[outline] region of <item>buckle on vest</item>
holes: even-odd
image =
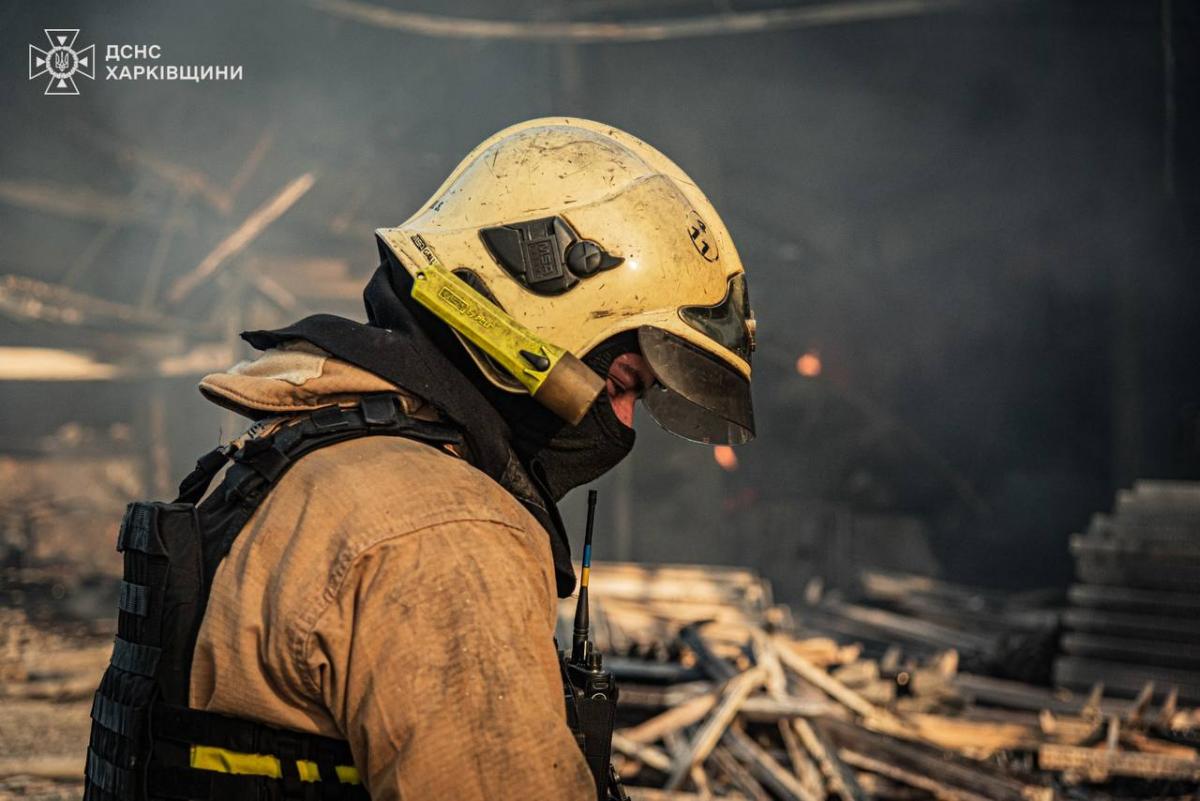
[[[351,426],[351,421],[339,406],[328,406],[313,411],[309,416],[316,430],[324,432],[340,430]]]
[[[359,404],[364,421],[369,426],[376,426],[393,425],[398,421],[397,398],[393,395],[383,394],[361,396]]]
[[[255,506],[261,499],[264,488],[268,485],[259,474],[247,467],[245,474],[226,490],[225,497],[228,502],[246,506]]]

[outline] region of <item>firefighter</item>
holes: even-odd
[[[556,501],[618,465],[634,445],[634,404],[639,399],[658,425],[698,443],[742,444],[754,436],[749,379],[755,329],[742,266],[727,230],[696,184],[656,149],[615,128],[576,118],[530,120],[499,132],[470,153],[424,206],[400,226],[377,231],[381,263],[364,293],[368,324],[320,314],[281,329],[243,335],[263,355],[201,381],[204,396],[255,421],[244,436],[203,457],[174,504],[132,504],[121,531],[126,564],[116,649],[94,705],[87,793],[93,799],[305,797],[484,801],[510,796],[547,801],[595,798],[594,781],[565,719],[561,671],[553,640],[557,599],[571,595],[576,581]],[[232,464],[215,490],[207,485],[229,460]]]

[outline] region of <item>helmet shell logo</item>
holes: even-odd
[[[687,215],[687,231],[690,239],[699,254],[707,261],[714,262],[719,259],[719,253],[714,235],[708,229],[706,224],[696,211],[692,210]]]
[[[50,46],[48,51],[29,44],[29,80],[49,75],[44,95],[78,95],[79,91],[74,77],[78,75],[94,80],[94,44],[77,50],[74,45],[80,29],[43,29]]]

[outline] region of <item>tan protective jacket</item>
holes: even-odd
[[[347,740],[373,801],[495,801],[508,798],[554,801],[594,798],[590,774],[565,722],[560,674],[552,639],[556,610],[555,583],[547,533],[514,498],[482,472],[449,453],[407,439],[379,436],[338,443],[305,456],[278,483],[244,528],[217,572],[197,644],[191,682],[191,706]],[[200,390],[213,401],[236,410],[285,414],[352,399],[365,392],[399,391],[380,378],[300,343],[204,379]],[[433,411],[408,397],[408,413],[431,418]]]

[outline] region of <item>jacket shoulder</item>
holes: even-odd
[[[368,436],[324,447],[299,459],[268,496],[261,511],[271,515],[273,507],[304,508],[307,512],[335,524],[332,529],[348,539],[344,544],[355,550],[368,547],[381,538],[395,537],[435,525],[457,521],[490,521],[516,528],[540,530],[540,525],[510,493],[481,471],[464,460],[435,447],[402,437]]]
[[[329,677],[345,676],[349,645],[359,628],[356,615],[368,608],[393,608],[397,597],[444,584],[444,576],[478,572],[477,560],[490,559],[534,586],[544,586],[548,619],[554,606],[553,578],[547,534],[517,500],[480,470],[437,448],[399,437],[369,436],[324,447],[299,459],[280,479],[236,538],[216,574],[197,645],[192,687],[193,704],[219,711],[236,711],[305,731],[317,721],[323,734],[336,730],[324,695]],[[401,576],[402,582],[388,580],[382,592],[368,591],[375,576]]]

